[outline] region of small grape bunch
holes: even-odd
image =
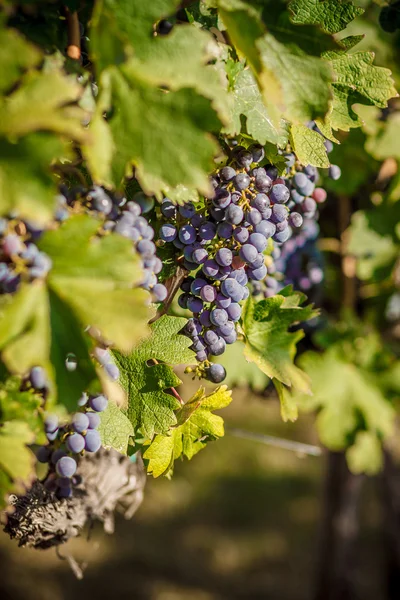
[[[73,211],[83,210],[104,219],[101,230],[102,235],[116,233],[132,241],[135,251],[139,254],[142,264],[144,277],[139,286],[150,291],[155,302],[162,302],[166,299],[167,293],[166,287],[158,281],[157,275],[162,271],[162,263],[156,254],[156,247],[153,241],[155,231],[144,214],[150,212],[154,206],[154,199],[145,195],[143,192],[137,192],[129,202],[123,195],[110,193],[100,186],[95,185],[89,191],[81,187],[76,187],[69,190],[62,186],[61,198],[59,196],[60,210],[57,214],[60,218],[65,218],[65,207],[69,207]]]
[[[85,392],[77,403],[82,410],[73,415],[70,423],[60,425],[57,415],[48,415],[45,420],[45,431],[49,444],[38,449],[37,456],[38,462],[49,463],[49,472],[45,481],[45,486],[60,498],[70,497],[73,492],[73,485],[77,485],[80,481],[77,471],[79,458],[84,452],[97,452],[101,446],[100,434],[97,429],[100,423],[100,418],[99,414],[107,408],[108,402],[104,395],[89,396]]]
[[[29,282],[46,277],[52,266],[52,262],[49,256],[45,253],[40,251],[36,244],[43,231],[32,223],[26,220],[24,221],[16,217],[0,218],[0,294],[12,294],[18,291],[21,283],[25,281]]]

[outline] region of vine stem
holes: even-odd
[[[318,457],[322,455],[322,449],[317,446],[280,438],[274,436],[266,435],[235,428],[227,428],[227,432],[231,435],[241,438],[259,442],[268,445],[281,448],[301,454]]]
[[[66,52],[68,57],[75,60],[79,60],[81,56],[81,47],[80,38],[81,40],[80,32],[78,15],[77,11],[71,12],[69,8],[65,7],[65,13],[67,25],[67,29],[68,43]]]

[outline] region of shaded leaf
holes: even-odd
[[[329,167],[330,163],[324,143],[324,139],[320,134],[304,125],[298,124],[293,124],[290,131],[290,136],[292,147],[300,162],[305,165],[309,164],[321,168],[325,168]]]
[[[131,423],[127,417],[117,405],[113,402],[109,401],[106,410],[100,414],[101,421],[98,430],[100,434],[102,446],[106,448],[113,448],[122,454],[127,454],[128,445],[130,437],[134,435],[134,429]]]
[[[34,436],[27,423],[16,420],[6,422],[0,425],[0,506],[4,507],[6,503],[6,496],[13,491],[21,491],[21,484],[28,484],[34,473],[34,468],[35,458],[33,454],[26,446],[34,441]]]

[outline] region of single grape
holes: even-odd
[[[196,209],[193,203],[188,203],[181,206],[180,206],[178,210],[182,217],[189,219],[193,217],[196,213]]]
[[[165,241],[166,242],[171,242],[176,238],[177,234],[177,230],[175,226],[169,223],[168,223],[161,226],[159,234],[161,239]]]
[[[250,235],[249,239],[249,243],[255,247],[258,252],[263,252],[266,248],[268,244],[266,237],[260,233],[255,232]]]
[[[202,311],[202,312],[199,316],[199,320],[202,326],[203,325],[205,327],[210,327],[212,324],[210,318],[210,310],[206,309]]]
[[[226,372],[225,368],[221,365],[217,363],[212,363],[206,370],[206,375],[207,379],[213,383],[217,384],[223,382],[226,377]]]
[[[174,26],[171,22],[165,19],[161,19],[157,25],[157,33],[162,36],[165,36],[169,34],[172,30]]]
[[[75,432],[80,433],[81,433],[87,429],[89,425],[89,421],[87,415],[83,413],[77,413],[73,416],[72,421],[72,426]]]
[[[204,274],[209,277],[213,278],[214,277],[218,274],[219,269],[219,265],[218,264],[215,260],[211,259],[208,259],[203,265],[202,269]]]
[[[215,259],[218,264],[223,267],[226,267],[232,265],[233,255],[231,250],[227,248],[221,248],[216,252]]]
[[[3,239],[3,251],[5,255],[10,256],[18,254],[24,250],[24,246],[22,241],[17,234],[7,234]]]
[[[211,285],[206,284],[201,290],[200,293],[201,298],[206,302],[212,302],[216,299],[217,293],[216,289]]]
[[[92,409],[96,412],[100,412],[104,411],[107,407],[108,403],[108,400],[103,395],[99,395],[93,397],[89,399],[89,404]]]
[[[254,280],[260,281],[264,279],[266,279],[265,278],[267,274],[267,268],[264,264],[259,267],[254,269],[249,269],[249,277]]]
[[[244,245],[243,245],[239,252],[240,257],[247,263],[252,263],[256,258],[258,253],[257,252],[256,248],[252,245],[248,243]]]
[[[296,172],[293,178],[293,183],[296,188],[301,192],[303,188],[307,185],[308,179],[306,174],[302,172]]]
[[[255,232],[257,233],[261,233],[264,237],[269,238],[273,236],[276,230],[276,229],[275,225],[271,222],[266,220],[262,220],[255,228]]]
[[[235,176],[234,181],[235,188],[241,191],[247,189],[249,186],[251,181],[249,176],[245,173],[239,173]]]
[[[250,269],[255,269],[261,267],[264,263],[264,255],[260,253],[256,256],[258,257],[250,264]]]
[[[210,345],[209,349],[211,354],[214,356],[218,356],[224,353],[226,348],[226,343],[225,341],[221,336],[214,344]]]
[[[167,218],[176,218],[177,211],[176,207],[170,200],[166,199],[164,199],[161,205],[161,211],[163,215]]]
[[[51,456],[51,460],[52,464],[56,465],[56,464],[62,457],[67,455],[67,454],[64,448],[58,448],[53,452]]]
[[[225,219],[226,211],[226,209],[223,209],[219,207],[212,206],[210,209],[210,213],[212,217],[215,221],[219,223]]]
[[[196,297],[190,297],[188,300],[187,305],[188,309],[195,314],[201,312],[201,311],[203,307],[203,303],[201,299]]]
[[[334,180],[338,180],[340,178],[341,174],[341,170],[339,166],[335,165],[330,165],[328,173],[330,178]]]
[[[41,463],[47,463],[49,460],[51,453],[51,449],[47,446],[40,446],[36,452],[36,456],[37,460]]]
[[[157,302],[163,302],[167,297],[167,293],[168,295],[167,289],[164,285],[160,283],[156,283],[151,290],[152,294]]]
[[[318,187],[316,188],[315,188],[313,192],[312,197],[318,204],[325,202],[327,197],[327,193],[325,189]]]
[[[217,236],[223,239],[228,239],[232,237],[233,229],[232,225],[230,223],[226,222],[221,222],[217,227]]]
[[[196,237],[196,231],[195,229],[192,225],[188,224],[187,225],[183,225],[179,232],[179,239],[182,243],[186,245],[191,244],[195,241]]]
[[[49,414],[46,418],[44,422],[44,428],[46,433],[53,433],[58,430],[59,422],[58,417],[55,415]]]
[[[243,288],[234,278],[229,278],[222,282],[221,289],[222,294],[229,298],[234,302],[238,302],[242,300],[243,294]]]
[[[234,228],[233,235],[234,239],[238,242],[242,244],[243,244],[248,240],[249,236],[249,232],[247,228],[242,226],[241,226]]]
[[[228,315],[227,311],[230,307],[229,306],[227,310],[223,309],[215,308],[211,310],[210,315],[210,321],[216,326],[220,326],[226,324],[228,320]]]
[[[117,366],[112,362],[111,362],[104,365],[104,369],[107,374],[110,378],[111,380],[116,381],[118,380],[120,376],[120,372]],[[153,293],[154,293],[154,288],[152,289]]]
[[[235,169],[229,166],[224,166],[220,171],[220,176],[223,181],[230,181],[235,177],[236,173]]]
[[[300,214],[296,212],[292,212],[289,217],[289,221],[290,225],[296,228],[301,227],[301,226],[303,222],[303,218]]]
[[[36,366],[31,369],[29,376],[30,381],[33,388],[40,390],[45,388],[46,386],[46,376],[45,372],[43,368],[39,366]]]
[[[223,188],[217,188],[215,191],[215,195],[213,199],[213,202],[214,206],[222,208],[226,208],[231,202],[231,195],[229,191],[227,189]]]
[[[210,345],[216,343],[218,339],[218,335],[212,330],[207,330],[204,335],[204,339],[207,345]]]
[[[262,213],[264,211],[270,206],[270,200],[267,195],[263,193],[260,193],[256,195],[256,197],[251,201],[252,206]]]
[[[200,265],[205,263],[208,257],[208,251],[203,248],[197,248],[193,251],[192,256],[192,258],[193,262]]]
[[[237,303],[232,302],[228,308],[227,307],[226,311],[229,317],[232,321],[238,321],[241,315],[241,308],[239,304]]]
[[[97,452],[101,446],[101,440],[99,432],[95,429],[89,429],[86,433],[84,441],[85,441],[85,450],[89,452]]]
[[[196,357],[197,361],[202,362],[206,360],[207,360],[208,356],[207,352],[204,350],[202,350],[196,353]]]
[[[79,453],[84,449],[85,445],[85,440],[83,436],[78,433],[72,433],[74,434],[68,436],[66,441],[66,445],[69,450],[73,453],[77,454]]]
[[[77,467],[77,463],[72,457],[64,456],[57,461],[56,468],[57,473],[61,477],[66,477],[71,478],[75,474]]]
[[[291,231],[289,227],[287,227],[287,228],[280,232],[275,233],[275,235],[273,237],[274,241],[279,242],[277,243],[282,243],[286,242],[289,238],[291,234]]]
[[[270,194],[270,198],[273,203],[283,204],[289,201],[290,196],[290,192],[288,188],[283,184],[280,183],[273,185]]]
[[[79,407],[87,405],[88,400],[88,394],[85,392],[83,392],[77,403]]]
[[[199,231],[199,237],[203,240],[211,241],[215,236],[216,232],[216,228],[215,224],[209,221],[207,221],[200,226]]]
[[[206,285],[207,285],[207,281],[201,278],[197,278],[192,281],[190,288],[191,293],[194,295],[200,295],[200,292],[202,288]]]
[[[264,149],[261,145],[257,144],[254,144],[249,147],[249,151],[250,153],[251,151],[252,155],[253,162],[258,163],[262,161],[265,155],[265,153]]]
[[[94,412],[89,412],[85,414],[87,415],[89,424],[88,425],[88,429],[95,429],[99,426],[100,422],[100,417],[98,413]]]
[[[231,298],[225,296],[222,292],[218,292],[215,302],[217,307],[225,309],[229,306],[231,302]]]

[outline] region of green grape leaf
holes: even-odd
[[[5,382],[0,384],[0,422],[16,420],[26,422],[35,437],[35,441],[43,432],[43,422],[39,414],[38,410],[41,406],[43,401],[42,397],[32,392],[32,390],[20,391],[21,383],[21,377],[13,376],[8,378]]]
[[[364,473],[371,476],[375,475],[381,471],[383,464],[383,454],[382,445],[378,438],[373,432],[365,431],[360,431],[356,436],[354,444],[346,451],[346,458],[350,471],[356,474]]]
[[[182,185],[195,188],[204,193],[208,193],[210,185],[208,175],[213,166],[213,157],[217,151],[217,143],[207,132],[219,130],[220,123],[208,100],[200,96],[193,90],[189,88],[166,93],[144,83],[136,77],[133,63],[125,67],[124,73],[112,71],[112,90],[113,104],[118,108],[109,121],[113,138],[117,151],[114,161],[114,180],[118,186],[131,163],[136,165],[136,174],[145,192],[160,194],[165,185],[172,187]]]
[[[147,438],[152,438],[155,433],[165,434],[176,421],[175,411],[179,408],[180,404],[174,395],[167,394],[166,390],[179,386],[182,382],[175,374],[171,366],[194,361],[195,354],[189,348],[191,343],[189,338],[179,333],[187,322],[185,318],[171,317],[164,315],[150,326],[151,334],[149,338],[142,341],[127,355],[115,351],[115,360],[120,370],[120,382],[128,396],[128,405],[125,410],[127,416],[135,429],[140,429]]]
[[[211,34],[203,30],[197,29],[190,25],[181,25],[173,30],[168,36],[159,36],[152,38],[150,43],[139,45],[135,43],[135,70],[142,80],[153,86],[162,86],[174,91],[183,88],[192,88],[211,101],[214,108],[223,122],[227,122],[230,110],[227,89],[227,78],[223,70],[217,70],[214,65],[209,63],[218,57],[219,49]]]
[[[233,99],[231,124],[226,128],[226,132],[231,135],[238,135],[241,131],[241,115],[246,116],[246,123],[247,133],[254,139],[263,145],[269,142],[277,145],[281,147],[286,144],[288,137],[286,131],[279,127],[277,128],[270,117],[268,110],[264,102],[256,80],[250,69],[245,69],[239,73],[236,79],[232,94]]]
[[[240,341],[236,341],[235,343],[227,346],[224,354],[218,357],[218,362],[224,366],[227,374],[224,381],[229,388],[240,387],[248,387],[257,392],[263,392],[269,383],[269,379],[263,371],[253,362],[249,362],[244,356],[245,347],[244,343]]]
[[[340,32],[353,20],[364,13],[364,9],[355,6],[351,0],[291,0],[288,7],[292,14],[292,21],[297,24],[308,24],[317,25],[327,32],[333,34]]]
[[[318,133],[301,124],[292,124],[290,131],[290,138],[292,147],[300,162],[305,165],[309,164],[321,168],[329,168],[330,163],[324,143],[324,138]]]
[[[0,29],[0,63],[2,66],[0,76],[0,92],[4,93],[8,92],[19,78],[23,71],[34,67],[38,65],[42,58],[41,52],[33,45],[27,42],[17,31],[10,29]]]
[[[129,440],[134,434],[134,429],[130,421],[121,409],[113,402],[109,400],[107,409],[100,414],[101,421],[98,428],[101,438],[102,446],[106,448],[112,448],[123,454],[127,454]]]
[[[275,104],[282,105],[284,117],[291,121],[300,122],[325,116],[328,111],[331,98],[330,85],[333,77],[330,65],[325,61],[317,57],[306,55],[295,46],[289,46],[279,43],[272,34],[267,33],[255,43],[259,49],[264,70],[274,75],[279,91],[275,100]],[[264,96],[268,93],[268,89],[263,87],[265,91]],[[272,90],[273,95],[276,86]]]
[[[399,142],[400,136],[400,116],[397,112],[389,115],[386,121],[380,121],[374,134],[368,136],[365,148],[367,152],[377,160],[383,160],[389,157],[393,157],[400,161],[400,146]]]
[[[132,47],[137,51],[153,41],[153,25],[162,18],[174,14],[179,4],[179,0],[154,0],[150,3],[144,3],[139,0],[99,0],[96,4],[92,19],[90,33],[92,59],[100,70],[104,70],[108,66],[119,64],[127,57],[132,55]]]
[[[274,379],[273,381],[280,401],[281,411],[281,416],[283,421],[285,422],[289,421],[293,422],[297,420],[298,416],[298,409],[296,401],[294,397],[286,386],[282,385],[278,380]]]
[[[334,345],[321,355],[314,352],[308,352],[301,357],[300,364],[312,379],[313,396],[297,396],[296,400],[300,409],[308,411],[318,409],[317,423],[318,433],[323,444],[335,451],[345,449],[351,442],[351,437],[363,422],[365,430],[384,439],[392,434],[395,416],[395,411],[376,384],[376,374],[370,374],[347,361],[347,356]]]
[[[381,108],[385,108],[390,98],[397,96],[390,70],[373,65],[374,56],[373,52],[359,52],[352,54],[335,54],[327,56],[335,74],[335,81],[332,85],[333,94],[332,111],[329,117],[332,128],[336,130],[340,129],[347,131],[353,127],[358,127],[362,125],[362,121],[352,108],[355,103],[370,105],[374,105]]]
[[[13,210],[17,210],[21,216],[31,219],[40,224],[48,221],[52,218],[55,205],[55,196],[57,192],[55,180],[50,171],[50,166],[53,160],[68,155],[65,145],[53,135],[46,133],[34,133],[24,137],[15,143],[9,141],[4,138],[0,138],[0,213],[4,215]]]
[[[242,325],[245,336],[245,357],[249,360],[256,363],[259,367],[268,377],[276,379],[287,386],[297,388],[307,393],[309,389],[309,380],[307,375],[293,363],[296,350],[296,345],[304,336],[304,331],[289,332],[288,328],[295,323],[310,319],[318,314],[311,305],[301,306],[305,299],[304,295],[297,292],[292,292],[291,288],[285,288],[281,293],[256,303],[252,297],[247,300],[242,315]]]
[[[98,328],[104,337],[113,341],[117,347],[127,350],[146,332],[146,318],[149,312],[145,305],[148,294],[142,290],[131,288],[141,278],[137,258],[133,253],[131,243],[121,236],[116,235],[99,238],[94,237],[99,227],[99,222],[87,216],[73,216],[58,229],[45,233],[38,243],[41,250],[46,252],[52,260],[53,266],[46,280],[22,285],[14,296],[3,296],[0,300],[0,346],[5,364],[12,371],[24,373],[36,364],[46,367],[57,388],[59,401],[72,410],[81,393],[97,377],[89,355],[89,341],[83,330],[89,325]],[[65,362],[68,353],[74,353],[78,363],[75,371],[68,372]]]
[[[0,100],[0,133],[11,138],[22,136],[37,131],[49,131],[60,134],[77,141],[83,141],[87,134],[81,123],[85,113],[79,106],[71,104],[79,99],[83,91],[82,86],[78,84],[75,77],[64,76],[61,72],[53,70],[48,72],[40,72],[36,71],[30,72],[23,78],[19,87],[9,96]]]
[[[0,425],[0,507],[4,507],[7,502],[6,496],[12,492],[21,492],[23,488],[21,486],[30,482],[34,475],[34,471],[35,457],[27,445],[34,441],[34,435],[27,423],[16,420],[6,422]]]
[[[156,435],[142,457],[148,462],[147,472],[155,477],[169,474],[173,467],[173,463],[179,456],[184,456],[190,460],[193,456],[206,446],[207,442],[223,437],[224,433],[223,419],[212,412],[216,410],[221,409],[229,405],[231,401],[231,392],[225,385],[218,388],[207,397],[203,388],[199,389],[190,401],[183,406],[176,414],[177,420],[177,425],[171,429],[168,436]]]
[[[376,230],[373,219],[369,219],[367,215],[363,210],[353,214],[350,228],[349,229],[349,242],[347,248],[347,252],[357,257],[357,274],[359,278],[363,280],[370,279],[380,268],[391,267],[397,258],[399,253],[399,245],[396,245],[388,231],[385,235]],[[396,215],[390,215],[389,218],[394,217]]]

